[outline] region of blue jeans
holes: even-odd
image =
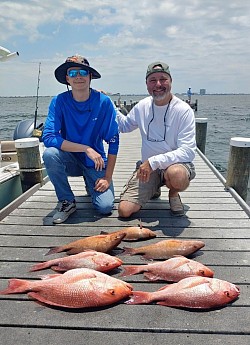
[[[107,214],[111,213],[114,205],[114,192],[113,181],[107,190],[103,193],[94,190],[96,180],[105,176],[105,170],[97,171],[93,168],[86,168],[83,164],[73,153],[63,151],[54,147],[49,147],[44,151],[43,158],[47,173],[51,181],[54,186],[57,197],[60,202],[64,200],[71,201],[75,199],[73,192],[68,181],[68,176],[83,176],[85,179],[86,186],[91,196],[93,206],[102,214]]]

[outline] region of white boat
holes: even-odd
[[[15,145],[15,141],[24,138],[29,138],[41,135],[41,128],[43,124],[39,124],[37,127],[37,102],[36,105],[35,116],[34,120],[23,120],[17,125],[13,134],[13,140],[0,140],[0,220],[2,212],[6,215],[5,209],[12,203],[22,195],[24,194],[23,188],[20,176],[20,172],[18,160],[17,151]],[[17,52],[11,53],[10,50],[0,46],[0,61],[6,61],[9,59],[20,54]],[[42,167],[43,166],[42,159],[42,155],[44,148],[43,143],[40,142],[39,149],[41,160]],[[39,80],[40,72],[40,62],[39,64],[38,80],[37,89],[37,101],[38,99]],[[47,176],[46,175],[46,171],[43,167],[43,177]]]

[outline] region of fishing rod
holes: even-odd
[[[37,118],[38,104],[39,87],[40,81],[40,71],[41,73],[40,65],[41,67],[41,62],[39,62],[38,78],[37,85],[36,103],[35,113],[34,124],[34,129],[36,129]]]
[[[39,94],[40,74],[41,70],[40,65],[41,67],[41,62],[39,62],[38,78],[37,83],[37,93],[36,98],[35,115],[34,120],[30,119],[23,120],[18,123],[15,129],[13,136],[13,140],[24,138],[33,137],[38,137],[40,141],[41,141],[43,129],[43,123],[41,123],[37,126],[38,103]]]
[[[38,78],[37,82],[37,86],[36,103],[35,112],[34,125],[34,129],[32,135],[32,136],[41,138],[42,135],[43,123],[39,124],[38,128],[37,126],[37,122],[38,106],[39,91],[40,81],[41,66],[41,62],[39,62]]]

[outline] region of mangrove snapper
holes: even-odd
[[[115,234],[116,233],[112,234],[100,235],[92,236],[88,237],[77,240],[64,245],[52,248],[49,251],[46,255],[54,254],[57,253],[62,252],[66,252],[70,255],[79,253],[89,249],[95,250],[95,251],[107,253],[119,245],[124,237],[126,236],[125,233]]]
[[[121,300],[130,296],[133,288],[130,284],[101,272],[86,268],[71,269],[63,274],[46,275],[42,280],[36,281],[32,281],[17,279],[10,279],[8,287],[4,290],[0,291],[2,295],[27,292],[29,297],[49,305],[70,308],[81,308],[98,307],[113,304]]]
[[[145,240],[150,239],[156,237],[156,233],[151,230],[147,228],[142,227],[141,223],[140,225],[131,227],[124,228],[120,230],[114,232],[112,232],[117,234],[121,233],[125,233],[126,235],[123,239],[123,241],[130,241]],[[101,234],[106,234],[106,232],[102,231]]]
[[[177,256],[167,260],[159,262],[150,263],[145,265],[130,265],[122,267],[124,270],[120,276],[127,276],[136,274],[144,272],[144,276],[151,281],[164,280],[173,282],[177,282],[182,279],[187,277],[194,276],[198,276],[213,277],[214,273],[211,269],[200,263],[189,259],[183,256]]]
[[[170,239],[168,240],[163,240],[154,244],[149,245],[136,248],[132,248],[124,247],[124,252],[121,254],[125,254],[134,255],[141,254],[146,259],[167,259],[172,257],[176,255],[188,256],[188,255],[192,254],[200,249],[206,245],[203,241],[193,240],[182,240]]]
[[[74,268],[90,268],[102,272],[107,272],[120,266],[123,262],[118,258],[105,253],[99,252],[92,250],[86,250],[86,251],[76,254],[67,257],[59,258],[36,264],[31,267],[30,271],[36,271],[48,268],[50,268],[55,271],[67,271]]]
[[[215,278],[201,277],[189,277],[183,279],[176,283],[165,286],[154,292],[134,291],[132,297],[124,303],[129,304],[147,304],[153,302],[162,306],[177,307],[190,308],[207,309],[220,307],[229,303],[236,299],[240,293],[239,288],[235,285],[229,282]]]

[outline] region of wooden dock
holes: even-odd
[[[250,219],[212,171],[197,154],[195,161],[197,175],[186,192],[181,193],[182,200],[185,205],[186,216],[181,218],[171,217],[167,197],[167,190],[162,189],[162,194],[160,199],[149,202],[145,208],[129,220],[121,220],[117,218],[117,210],[109,217],[102,217],[94,210],[84,189],[82,178],[71,178],[77,201],[77,210],[65,224],[53,225],[52,218],[57,205],[56,198],[52,185],[49,181],[0,222],[0,289],[5,289],[9,278],[35,279],[44,273],[53,272],[49,270],[29,273],[29,268],[35,263],[53,258],[44,255],[50,247],[67,243],[85,236],[97,235],[102,230],[111,232],[127,226],[137,225],[140,218],[144,226],[155,231],[158,237],[147,242],[123,243],[118,247],[128,246],[135,247],[159,241],[166,238],[193,239],[203,240],[206,246],[192,258],[214,269],[216,278],[227,280],[239,286],[241,293],[239,298],[233,303],[223,308],[207,311],[200,311],[165,307],[156,305],[128,305],[121,303],[105,308],[78,310],[71,310],[44,306],[28,298],[26,294],[0,296],[0,343],[5,345],[76,344],[114,345],[118,343],[124,345],[141,344],[145,345],[160,344],[190,345],[203,343],[207,345],[235,344],[248,345],[250,340]],[[122,134],[119,154],[114,176],[117,208],[120,190],[140,156],[140,139],[137,131],[129,134]],[[142,274],[124,278],[133,285],[135,290],[154,291],[167,284],[163,282],[155,283],[146,281]],[[139,256],[121,256],[125,264],[143,264]]]

